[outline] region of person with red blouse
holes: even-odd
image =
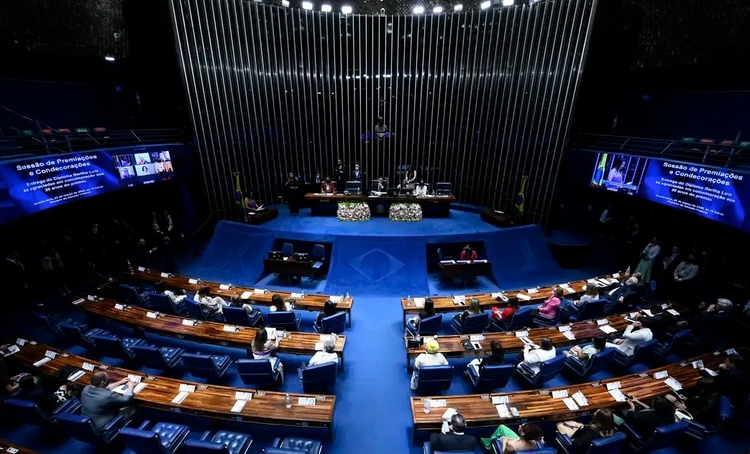
[[[460,255],[460,260],[477,260],[478,256],[477,257],[477,252],[473,249],[472,248],[470,244],[467,244],[463,249]]]
[[[538,309],[540,315],[547,318],[551,319],[555,318],[559,309],[564,293],[563,289],[560,287],[555,287],[552,294]]]
[[[506,323],[510,323],[512,319],[514,313],[519,310],[519,301],[517,297],[509,297],[507,303],[509,305],[501,309],[499,306],[492,309],[492,315],[493,319],[497,320],[501,320]],[[500,297],[496,298],[497,301],[502,301]]]

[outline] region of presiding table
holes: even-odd
[[[499,341],[504,350],[508,353],[522,351],[525,344],[520,337],[528,338],[539,346],[542,337],[549,337],[556,348],[574,345],[578,345],[589,342],[598,334],[603,334],[608,337],[620,334],[631,323],[624,317],[633,317],[640,312],[635,311],[619,315],[612,315],[592,320],[581,321],[574,323],[549,327],[529,328],[513,332],[498,332],[467,335],[444,335],[433,336],[440,346],[440,351],[446,358],[479,357],[486,356],[490,350],[490,342]],[[411,337],[405,336],[407,370],[411,368],[411,361],[426,350],[424,345],[414,348],[408,348],[407,342]],[[475,339],[481,345],[480,349],[467,350],[463,345],[462,341]],[[661,304],[667,310],[672,310],[681,313],[687,310],[670,302],[666,302]],[[607,335],[599,328],[606,325],[615,330],[611,335]],[[575,338],[569,339],[560,329],[569,330]]]
[[[152,312],[140,307],[128,306],[105,298],[97,298],[93,301],[86,297],[72,300],[73,304],[88,314],[99,316],[132,328],[137,332],[149,332],[164,336],[204,343],[246,349],[252,359],[252,342],[259,328],[228,324],[217,322],[200,321],[195,325],[185,325],[184,321],[188,319],[179,316]],[[286,337],[280,340],[278,352],[297,355],[312,356],[316,353],[316,346],[331,336],[326,334],[299,332],[286,332]],[[335,352],[340,355],[342,371],[344,367],[344,349],[347,336],[337,336]],[[146,314],[153,314],[158,318],[151,318]]]
[[[431,297],[434,303],[435,313],[459,312],[467,309],[469,298],[478,298],[481,309],[485,310],[497,306],[504,307],[508,304],[495,299],[503,294],[507,297],[518,297],[520,305],[533,305],[542,303],[551,296],[553,289],[557,286],[563,286],[566,297],[584,292],[588,281],[592,279],[603,280],[602,282],[615,283],[624,280],[628,275],[617,273],[610,275],[532,289],[524,289],[484,294],[465,295],[464,304],[460,304],[461,296],[451,297]],[[421,304],[417,305],[414,301],[410,303],[406,297],[401,299],[404,326],[408,317],[418,314],[423,308]]]
[[[311,206],[311,214],[315,216],[336,216],[339,202],[361,202],[368,203],[372,216],[381,215],[388,216],[390,204],[403,203],[415,203],[420,205],[424,217],[448,217],[450,213],[450,205],[457,201],[454,195],[443,196],[418,196],[362,195],[327,194],[315,193],[307,193],[304,198],[305,202]]]
[[[25,340],[24,345],[19,345],[20,351],[6,358],[17,362],[48,376],[56,377],[57,372],[64,366],[82,367],[85,362],[94,366],[94,371],[87,371],[75,381],[83,385],[89,384],[92,374],[97,371],[106,371],[112,383],[133,374],[140,378],[145,387],[135,394],[133,399],[138,405],[159,410],[185,413],[209,418],[252,423],[283,426],[322,428],[332,434],[333,424],[333,415],[336,399],[334,395],[313,395],[289,393],[294,401],[291,409],[285,408],[285,393],[219,386],[210,384],[193,383],[183,380],[150,375],[140,372],[111,366],[86,358],[69,354],[50,346]],[[180,385],[187,385],[195,387],[182,402],[178,404],[171,402],[180,392]],[[237,412],[231,411],[238,400],[246,400],[243,408]],[[314,405],[305,405],[300,402],[299,398],[314,398]],[[55,357],[37,367],[33,365],[47,356]],[[251,398],[247,400],[248,395],[241,396],[236,393],[251,393]]]
[[[270,274],[276,274],[290,276],[313,276],[316,271],[312,268],[316,261],[311,261],[295,260],[294,258],[274,259],[264,258],[264,272]]]
[[[14,444],[9,442],[5,440],[0,440],[0,453],[5,454],[5,453],[10,454],[38,454],[37,452]]]
[[[347,313],[349,327],[351,327],[351,311],[353,303],[353,297],[341,297],[322,295],[303,295],[280,291],[272,292],[263,289],[248,287],[235,286],[185,277],[162,272],[158,270],[147,269],[142,267],[124,274],[148,282],[156,282],[163,281],[167,286],[184,289],[190,293],[195,293],[203,286],[210,286],[212,296],[218,296],[228,300],[233,293],[248,294],[247,299],[257,305],[270,306],[273,294],[278,294],[283,298],[295,298],[294,308],[312,311],[322,311],[326,300],[332,299],[336,303],[337,309]]]
[[[502,424],[507,425],[546,420],[559,421],[572,419],[585,415],[589,415],[600,408],[624,406],[624,402],[617,401],[606,387],[608,383],[619,383],[619,388],[622,393],[630,395],[645,403],[657,396],[666,394],[672,390],[665,382],[665,378],[655,380],[654,373],[666,371],[670,377],[679,381],[684,389],[695,386],[702,377],[697,369],[692,367],[691,362],[701,360],[706,368],[718,371],[718,364],[725,359],[721,352],[714,352],[692,358],[684,363],[676,363],[637,374],[623,376],[591,383],[576,384],[565,388],[549,388],[541,390],[515,391],[511,393],[498,393],[426,397],[411,397],[411,407],[413,419],[413,436],[418,431],[440,431],[442,424],[442,416],[446,408],[454,408],[465,417],[468,427],[492,427]],[[562,398],[554,398],[552,392],[565,390],[570,397],[580,391],[588,401],[588,405],[580,405],[578,410],[570,410]],[[519,416],[500,417],[496,404],[500,397],[509,399],[505,406],[517,408]],[[430,399],[431,406],[430,414],[424,411],[426,399]]]
[[[447,279],[462,278],[474,278],[478,276],[491,275],[491,261],[484,259],[480,260],[443,260],[438,262],[443,278]]]

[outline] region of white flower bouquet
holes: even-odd
[[[417,222],[422,220],[422,210],[420,204],[414,203],[399,203],[390,205],[389,214],[389,218],[391,221],[402,222]]]
[[[369,207],[366,202],[338,202],[337,216],[338,220],[351,222],[366,221],[370,219],[371,215]]]

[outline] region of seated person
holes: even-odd
[[[317,314],[315,325],[320,328],[321,327],[322,319],[329,316],[333,315],[337,313],[337,308],[336,303],[332,302],[331,300],[327,300],[324,304],[323,310]]]
[[[448,427],[448,431],[437,434],[431,434],[430,439],[430,445],[434,451],[475,451],[477,442],[476,438],[472,436],[464,434],[466,426],[465,418],[457,412],[452,416]]]
[[[460,324],[463,325],[465,321],[468,316],[473,315],[479,314],[483,312],[479,304],[479,300],[476,298],[469,298],[469,308],[457,316],[456,316]]]
[[[564,293],[564,290],[560,287],[555,287],[551,296],[538,308],[538,312],[539,316],[544,317],[550,319],[554,319],[557,315],[557,313],[561,304]]]
[[[700,313],[694,317],[692,323],[685,321],[678,322],[677,326],[681,328],[690,328],[693,335],[700,339],[700,343],[699,347],[704,350],[711,348],[722,339],[725,327],[731,322],[731,310],[734,304],[726,298],[719,298],[716,303],[709,306]]]
[[[556,355],[556,351],[549,337],[543,337],[540,342],[539,346],[535,345],[525,344],[523,350],[519,355],[522,360],[521,364],[525,364],[527,366],[535,373],[540,373],[541,362],[554,358]]]
[[[494,339],[490,344],[490,354],[486,356],[472,360],[467,366],[467,368],[474,368],[477,376],[479,376],[483,367],[487,365],[499,365],[504,364],[505,351],[500,342]]]
[[[278,350],[280,340],[277,336],[274,340],[269,339],[268,332],[264,327],[257,330],[251,346],[254,359],[266,359],[270,361],[273,369],[279,371],[279,379],[282,385],[284,381],[283,365],[276,355],[276,351]]]
[[[626,421],[632,428],[636,432],[642,437],[649,438],[655,429],[659,427],[675,423],[675,408],[673,404],[663,396],[657,396],[652,402],[652,406],[649,406],[635,398],[627,400],[628,409],[623,412],[623,418],[616,417],[614,421],[619,425]]]
[[[720,397],[716,383],[713,377],[705,377],[699,381],[696,386],[682,391],[678,398],[668,393],[665,398],[672,402],[677,410],[686,411],[692,416],[693,420],[704,425],[713,423],[718,414]]]
[[[462,250],[460,256],[460,260],[477,260],[478,256],[476,251],[472,248],[470,244],[467,244]]]
[[[739,408],[744,405],[748,397],[750,390],[746,377],[747,369],[745,360],[740,354],[729,354],[725,359],[718,367],[718,375],[713,378],[716,384],[717,389],[720,389],[723,395],[727,396],[735,407]],[[711,375],[701,366],[700,370],[701,376],[708,377]]]
[[[509,297],[507,303],[508,305],[501,310],[498,306],[492,309],[492,318],[496,320],[500,320],[506,323],[511,323],[513,316],[520,308],[519,301],[517,297]],[[499,296],[495,300],[501,302],[502,300]]]
[[[378,180],[376,188],[374,190],[379,193],[386,193],[388,190],[388,184],[383,177],[379,177]]]
[[[15,377],[10,377],[6,369],[5,360],[2,358],[0,358],[0,395],[10,395],[18,390],[20,386],[19,385],[17,379],[20,378],[19,376]]]
[[[419,314],[408,321],[412,322],[415,327],[418,327],[421,321],[422,320],[431,317],[435,315],[434,305],[434,301],[430,298],[426,298],[423,309],[418,313]]]
[[[334,194],[336,193],[336,189],[334,184],[331,180],[330,177],[326,177],[325,181],[321,184],[321,193],[326,194]]]
[[[211,297],[209,286],[202,286],[195,295],[195,299],[205,317],[211,317],[223,313],[223,306],[228,304],[220,297]]]
[[[667,341],[669,338],[669,334],[676,332],[680,329],[676,327],[677,317],[663,310],[661,304],[654,304],[649,309],[651,316],[641,313],[640,313],[634,317],[639,320],[648,319],[648,325],[652,332],[654,338],[660,341]]]
[[[595,300],[600,298],[600,294],[599,287],[593,284],[588,284],[584,295],[582,295],[580,299],[574,302],[576,307],[587,301]]]
[[[564,351],[562,352],[568,356],[572,356],[585,363],[596,354],[609,347],[616,347],[616,345],[607,343],[603,334],[598,334],[592,339],[592,343],[584,346],[585,347],[575,346],[568,351]]]
[[[241,307],[245,309],[248,315],[252,315],[254,310],[254,309],[251,305],[247,303],[243,303],[241,297],[241,293],[236,292],[230,297],[230,301],[229,305],[233,307]]]
[[[628,356],[632,356],[635,351],[635,347],[640,344],[649,341],[653,338],[653,334],[649,327],[649,322],[648,318],[641,318],[628,326],[623,333],[621,338],[614,341],[618,350]]]
[[[16,397],[20,399],[36,403],[38,405],[39,409],[46,413],[50,413],[56,409],[61,404],[67,399],[54,393],[50,394],[45,392],[38,386],[36,379],[30,374],[20,378],[19,382],[20,392]]]
[[[131,406],[131,401],[134,395],[133,391],[137,383],[130,381],[126,378],[110,384],[106,372],[97,372],[92,375],[90,384],[83,389],[80,400],[82,414],[90,418],[94,426],[97,430],[102,428],[112,421],[116,416],[122,415],[127,419],[131,417],[135,412],[135,408]],[[123,395],[114,392],[113,390],[124,384],[127,384],[127,389]]]
[[[593,420],[590,424],[585,425],[576,421],[570,421],[562,422],[557,424],[557,432],[571,437],[572,446],[575,450],[575,452],[584,453],[588,450],[593,440],[601,438],[611,437],[615,432],[614,418],[612,412],[607,409],[598,409],[594,414]]]
[[[626,308],[636,306],[638,298],[641,292],[641,287],[639,287],[641,273],[635,272],[626,280],[625,284],[617,288],[609,293],[604,309],[605,314],[616,312],[615,307]]]
[[[503,424],[498,427],[491,437],[487,438],[482,438],[480,441],[487,451],[493,452],[492,443],[495,439],[500,439],[502,444],[502,452],[497,454],[512,454],[521,451],[534,450],[538,448],[543,439],[543,431],[536,425],[532,423],[524,423],[519,426],[517,434],[507,426]]]
[[[414,191],[414,195],[417,196],[426,196],[427,194],[427,187],[424,182],[425,181],[420,181],[415,187]]]
[[[335,344],[332,340],[328,340],[324,342],[323,351],[318,351],[310,360],[308,364],[310,366],[332,362],[338,363],[339,359],[338,355],[335,352]]]
[[[166,283],[162,281],[158,281],[154,286],[154,292],[159,294],[163,294],[167,296],[174,304],[178,303],[184,299],[187,296],[183,294],[176,294],[172,291],[167,289]]]
[[[440,347],[437,341],[431,339],[425,343],[425,352],[417,356],[414,363],[414,371],[411,378],[411,389],[417,389],[417,371],[424,366],[440,366],[449,365],[443,354],[439,352]]]
[[[262,205],[258,205],[258,204],[254,198],[252,191],[244,198],[244,204],[247,214],[253,213],[259,211],[263,209]]]
[[[269,308],[269,312],[286,311],[291,311],[294,306],[295,299],[291,298],[283,298],[278,294],[274,294],[271,301],[271,305]]]

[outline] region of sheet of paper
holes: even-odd
[[[620,278],[620,273],[614,273],[612,276],[613,278],[618,279]]]
[[[234,413],[240,413],[243,409],[245,405],[248,402],[245,400],[237,400],[233,406],[230,411]]]
[[[670,308],[666,312],[674,316],[679,316],[680,314],[679,312],[675,310]]]
[[[571,330],[571,326],[569,325],[559,325],[558,328],[559,332],[566,332]]]
[[[240,400],[251,400],[253,395],[253,393],[249,392],[236,392],[235,395],[235,399]]]
[[[661,305],[661,307],[663,310],[667,310],[669,308],[669,304],[665,303]]]
[[[163,272],[160,275],[160,277],[164,278],[168,278],[170,277],[169,273]]]
[[[483,335],[479,334],[474,334],[476,335],[471,335],[469,336],[469,340],[473,342],[486,340],[485,339],[485,337]]]
[[[193,320],[187,319],[183,319],[182,321],[182,325],[189,326],[193,326],[195,325],[195,321]]]
[[[222,290],[228,290],[230,289],[230,285],[228,284],[220,284],[219,288]]]
[[[671,388],[676,391],[678,391],[682,389],[682,384],[673,377],[669,377],[663,382],[666,384]]]
[[[526,337],[530,334],[529,333],[528,331],[516,331],[515,334],[516,337],[521,338]]]
[[[642,309],[641,312],[645,314],[645,315],[649,317],[653,317],[653,315],[650,310],[646,309]]]
[[[564,291],[567,293],[575,293],[575,290],[573,288],[569,287],[565,288],[564,287]]]
[[[572,411],[576,411],[580,409],[579,408],[575,401],[571,398],[564,398],[563,401],[568,408],[568,409]]]
[[[486,263],[489,261],[486,259],[477,259],[479,260],[474,260],[475,263]]]
[[[613,278],[610,278],[605,280],[610,284],[617,284],[619,282],[618,280]]]
[[[710,376],[714,377],[718,375],[718,373],[714,371],[713,370],[708,368],[704,368],[703,370],[707,372]]]
[[[425,303],[425,298],[414,298],[413,300],[415,304],[415,306],[419,308],[423,308]]]
[[[291,293],[290,296],[291,298],[296,299],[301,299],[303,298],[303,294],[301,293]]]
[[[531,298],[531,296],[519,293],[519,294],[516,295],[517,298],[524,301],[529,301]]]
[[[430,407],[433,408],[442,408],[447,406],[447,403],[445,399],[430,399]]]
[[[343,300],[343,296],[330,296],[329,300],[335,303],[338,303],[342,301]]]
[[[52,360],[48,357],[44,357],[44,358],[38,361],[33,364],[35,367],[39,367],[44,364]]]
[[[575,340],[575,334],[571,331],[566,331],[562,334],[569,340]]]
[[[449,408],[443,413],[442,418],[443,420],[448,421],[456,414],[458,413],[456,409],[452,408]]]
[[[242,293],[240,297],[241,299],[246,300],[250,299],[252,292],[248,291],[246,291]]]
[[[654,373],[654,379],[658,379],[657,380],[668,377],[669,375],[668,371],[661,371]]]
[[[86,362],[84,362],[82,366],[83,369],[87,371],[94,371],[95,367],[94,365]]]
[[[496,396],[491,398],[493,406],[494,405],[505,404],[509,403],[509,397],[507,396]]]
[[[133,374],[128,374],[128,380],[132,382],[139,383],[142,381],[142,376],[137,375]]]
[[[223,331],[228,332],[237,332],[239,328],[237,326],[229,325],[224,325],[223,327]]]
[[[148,385],[146,384],[148,383],[142,382],[137,385],[136,386],[133,391],[135,395],[136,394],[137,394]]]
[[[621,385],[622,384],[618,381],[616,382],[611,382],[606,384],[607,391],[608,390],[616,390],[620,389]]]
[[[92,295],[88,295],[87,298],[88,301],[96,301],[96,296]]]
[[[503,295],[502,294],[501,292],[495,292],[491,293],[491,298],[494,299],[499,298]]]
[[[580,391],[577,391],[572,397],[578,406],[583,407],[581,406],[586,406],[588,405],[588,401],[584,394]]]
[[[125,308],[123,304],[116,303],[118,304],[115,304],[114,308],[118,310],[124,310],[124,308]]]
[[[154,312],[150,312],[150,311],[146,313],[146,316],[147,318],[156,319],[158,318],[157,314]]]
[[[501,404],[499,405],[495,405],[496,408],[498,413],[501,418],[510,418],[511,416],[510,412],[506,404]]]
[[[534,294],[539,292],[539,289],[537,288],[530,288],[526,290],[526,293],[530,294]]]
[[[72,302],[73,305],[78,305],[84,302],[86,300],[82,298],[79,298]]]
[[[312,406],[316,404],[316,398],[314,397],[300,397],[298,400],[298,405],[305,406]]]
[[[699,360],[691,362],[692,367],[695,369],[703,367],[703,362],[702,360]]]
[[[599,329],[607,334],[615,333],[617,330],[611,326],[609,325],[603,325],[605,326],[600,326]]]
[[[48,350],[45,352],[45,356],[51,359],[55,359],[55,358],[57,355],[57,353],[53,351]]]
[[[618,402],[623,402],[627,401],[627,397],[618,389],[612,389],[614,390],[609,390],[610,395]]]
[[[259,289],[257,288],[253,290],[253,293],[257,295],[261,295],[265,293],[266,292],[262,289]]]
[[[277,332],[276,328],[266,327],[265,328],[267,332],[269,340],[270,339],[275,339],[276,337],[276,332]]]
[[[188,282],[189,284],[194,285],[198,284],[200,282],[196,279],[189,279]]]
[[[146,270],[146,268],[141,266],[140,266],[137,268],[139,272],[145,272]]]
[[[609,320],[605,318],[606,319],[599,319],[596,321],[599,326],[605,325],[609,324]]]
[[[569,288],[570,288],[570,287],[569,283],[562,283],[564,284],[560,284],[557,286],[564,289]]]
[[[81,370],[78,371],[70,375],[67,380],[68,381],[74,382],[75,381],[82,377],[85,373],[85,371]]]
[[[460,264],[468,264],[472,262],[469,260],[457,260],[456,262]]]
[[[194,386],[196,385],[180,384],[179,389],[183,392],[191,392],[189,393],[195,392],[196,387]]]
[[[185,391],[181,391],[172,399],[171,403],[177,404],[181,404],[189,394],[189,393]]]
[[[554,390],[556,391],[552,391],[552,397],[555,398],[564,398],[568,397],[568,391],[566,390]]]
[[[324,342],[318,342],[316,343],[315,344],[315,350],[317,351],[321,351],[323,350]]]

